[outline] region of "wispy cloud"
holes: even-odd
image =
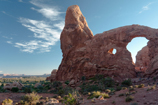
[[[36,1],[38,0],[33,0],[29,2],[36,6],[40,8],[39,9],[31,8],[31,9],[36,11],[40,13],[50,21],[48,22],[45,20],[35,20],[21,17],[20,19],[19,17],[19,22],[23,24],[22,25],[34,33],[33,35],[34,39],[29,41],[22,42],[18,42],[13,46],[20,48],[21,51],[26,52],[33,53],[34,51],[43,52],[48,52],[50,51],[52,46],[59,40],[60,36],[60,34],[64,26],[64,21],[60,16],[61,13],[55,8],[47,6],[45,4],[38,2],[42,0]]]
[[[8,44],[12,44],[12,42],[10,41],[6,41]]]
[[[19,2],[23,2],[23,0],[18,0]]]
[[[1,74],[3,71],[0,71]]]
[[[11,17],[15,18],[15,17],[9,14],[4,11],[1,11],[2,13]]]
[[[2,36],[3,38],[8,39],[14,39],[12,37]]]
[[[150,3],[149,3],[145,6],[143,6],[141,11],[138,13],[140,14],[144,11],[151,9],[148,7],[152,4],[154,3],[152,2]]]

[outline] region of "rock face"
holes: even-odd
[[[135,25],[125,26],[110,30],[94,36],[93,35],[91,31],[88,27],[87,23],[78,6],[77,5],[73,5],[68,8],[66,13],[65,26],[61,34],[60,41],[61,39],[61,47],[63,55],[63,58],[56,75],[56,80],[67,81],[65,80],[70,80],[75,79],[73,80],[78,81],[80,80],[83,75],[87,78],[88,78],[92,77],[97,74],[102,74],[105,76],[110,76],[119,81],[126,78],[131,78],[136,76],[135,70],[135,66],[132,63],[131,53],[126,49],[127,44],[134,38],[137,37],[146,37],[149,41],[147,46],[149,47],[149,56],[150,60],[148,68],[146,71],[147,74],[151,74],[155,72],[155,71],[158,67],[157,56],[158,58],[158,31],[157,29],[153,29],[145,26]],[[113,49],[117,49],[115,54],[112,53]]]
[[[45,79],[47,80],[54,81],[56,78],[57,69],[53,69],[50,76]]]
[[[150,61],[150,57],[148,56],[149,52],[149,50],[148,46],[146,46],[142,48],[137,54],[136,58],[135,69],[139,71],[145,72],[148,66]]]

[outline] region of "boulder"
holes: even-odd
[[[69,82],[69,86],[75,85],[75,80],[73,79]]]
[[[21,88],[25,86],[19,82],[14,82],[12,83],[8,83],[2,88],[10,90],[14,87],[17,87],[19,89],[23,89]]]
[[[57,99],[53,98],[51,98],[51,100],[50,98],[48,102],[46,102],[46,105],[52,105],[53,104],[54,105],[55,103],[59,103],[59,101]]]
[[[127,78],[131,78],[136,77],[135,66],[132,62],[131,53],[127,50],[126,46],[133,38],[138,37],[145,37],[149,40],[148,45],[149,51],[148,55],[150,59],[146,73],[147,75],[151,75],[155,73],[158,69],[158,34],[158,29],[153,29],[149,27],[146,26],[134,25],[125,26],[110,30],[93,36],[93,34],[89,28],[85,18],[77,5],[69,6],[66,12],[65,22],[65,26],[60,36],[61,48],[63,54],[63,58],[61,63],[56,74],[56,80],[61,81],[70,80],[74,79],[75,81],[76,82],[81,79],[82,76],[84,76],[88,79],[98,74],[103,74],[106,78],[107,76],[112,77],[116,80],[121,81]],[[116,53],[114,55],[113,52],[114,49],[116,49]]]

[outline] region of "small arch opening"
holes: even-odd
[[[107,52],[110,54],[116,54],[117,50],[113,48],[112,48]]]

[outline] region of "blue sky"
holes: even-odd
[[[92,0],[66,0],[68,1],[60,0],[0,0],[0,73],[30,74],[39,74],[50,73],[53,69],[57,69],[62,59],[62,55],[60,47],[60,34],[64,26],[64,20],[66,11],[69,6],[74,5],[79,5],[80,8],[88,23],[89,27],[92,31],[94,35],[108,30],[127,25],[138,24],[148,26],[154,28],[158,28],[158,13],[157,15],[158,7],[157,8],[158,2],[154,0]],[[134,38],[128,45],[127,47],[134,57],[141,48],[146,45],[148,40],[144,38]]]

